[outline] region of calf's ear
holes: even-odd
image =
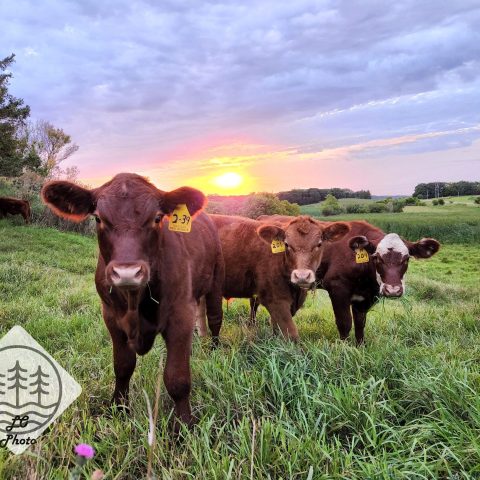
[[[92,191],[79,186],[73,183],[65,181],[51,181],[44,185],[41,192],[42,201],[58,216],[65,218],[74,222],[79,222],[83,220],[95,210],[95,198]]]
[[[348,244],[349,242],[349,247],[353,250],[362,249],[360,248],[366,249],[368,253],[372,254],[374,253],[376,249],[374,245],[370,242],[366,236],[355,236],[351,238],[350,238]]]
[[[325,228],[323,232],[323,239],[327,241],[334,242],[344,238],[346,234],[350,231],[350,227],[348,224],[341,222],[335,222]]]
[[[280,227],[273,225],[264,225],[257,228],[257,233],[260,238],[267,244],[271,244],[273,240],[278,240],[285,241],[285,231]]]
[[[206,198],[204,194],[198,190],[190,187],[181,187],[177,189],[163,194],[161,202],[161,210],[167,215],[173,212],[178,205],[183,204],[187,206],[189,213],[193,216],[203,208],[206,202]]]
[[[410,255],[416,258],[428,258],[434,255],[438,251],[440,247],[440,243],[436,240],[431,238],[424,238],[414,243],[408,242],[407,244],[409,251]]]

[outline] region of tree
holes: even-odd
[[[14,53],[0,61],[0,175],[7,176],[17,176],[21,174],[26,167],[39,165],[39,159],[36,154],[19,134],[20,129],[24,126],[30,112],[29,106],[25,105],[23,100],[15,97],[8,93],[9,81],[13,74],[8,71],[9,66],[14,62]]]
[[[51,177],[60,174],[60,163],[69,157],[78,150],[79,146],[72,142],[70,135],[66,134],[61,128],[57,128],[47,121],[40,120],[33,124],[31,123],[26,126],[24,133],[24,137],[32,149],[36,152],[40,159],[40,164],[35,170],[45,177]]]

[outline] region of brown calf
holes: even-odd
[[[367,313],[381,295],[388,297],[400,297],[405,291],[404,278],[410,257],[421,258],[429,258],[438,251],[440,245],[435,239],[425,238],[415,243],[402,239],[395,233],[386,234],[381,230],[364,221],[347,222],[350,227],[350,233],[334,245],[326,244],[320,266],[316,273],[319,287],[328,291],[331,300],[340,337],[346,340],[352,327],[352,313],[356,339],[359,344],[364,341],[364,330]],[[272,222],[282,225],[294,218],[282,216],[262,216],[262,222]],[[334,222],[320,222],[325,225],[330,225]]]
[[[26,200],[22,200],[13,198],[5,197],[0,197],[0,218],[6,217],[7,214],[14,215],[21,215],[24,219],[26,224],[30,223],[31,215],[30,203]]]
[[[306,295],[306,289],[310,288],[315,281],[315,272],[320,263],[324,244],[335,241],[343,237],[349,229],[345,222],[326,227],[309,217],[304,216],[296,218],[283,227],[272,225],[266,225],[258,221],[236,216],[210,215],[218,230],[225,261],[225,283],[222,295],[227,298],[250,298],[257,295],[258,302],[266,307],[270,314],[273,328],[279,326],[283,335],[294,340],[298,339],[297,327],[292,319],[292,314],[302,305]],[[280,242],[280,252],[272,253],[272,241]]]
[[[68,182],[54,181],[47,184],[42,191],[42,199],[58,215],[74,221],[80,221],[93,214],[97,223],[97,234],[100,251],[95,278],[96,288],[102,302],[103,317],[112,339],[114,366],[116,381],[113,401],[117,404],[126,404],[128,395],[129,381],[136,365],[136,354],[143,355],[151,349],[157,333],[161,333],[167,345],[167,356],[164,374],[164,381],[168,392],[174,401],[176,416],[187,424],[192,420],[189,399],[191,381],[189,360],[196,305],[200,298],[205,295],[210,328],[214,337],[218,336],[222,320],[222,287],[224,276],[224,267],[218,235],[215,227],[206,214],[199,213],[204,204],[205,196],[195,189],[185,187],[169,192],[159,190],[145,179],[135,174],[120,174],[99,188],[89,190]],[[170,230],[174,221],[187,225],[191,222],[191,232],[186,233]],[[186,204],[190,216],[198,215],[194,219],[185,217],[178,218],[176,209],[179,204]],[[170,225],[166,215],[171,215]]]

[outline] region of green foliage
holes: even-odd
[[[476,245],[446,245],[431,260],[411,262],[407,278],[407,296],[399,301],[383,300],[369,313],[366,329],[366,347],[356,348],[353,340],[339,342],[331,305],[325,292],[317,291],[295,317],[302,340],[298,346],[273,337],[264,308],[259,309],[259,327],[247,329],[248,302],[235,300],[226,310],[220,348],[213,352],[208,341],[195,338],[191,358],[193,383],[191,404],[199,423],[191,430],[184,428],[176,440],[171,429],[171,400],[161,388],[153,468],[158,478],[254,479],[366,479],[459,478],[478,478],[480,461],[478,434],[480,424],[479,377],[480,342],[478,288],[480,253]],[[40,437],[38,454],[14,456],[4,449],[0,452],[0,478],[40,478],[46,480],[65,479],[74,463],[73,445],[84,442],[94,445],[97,455],[87,464],[85,479],[97,468],[104,470],[108,479],[138,479],[146,477],[148,416],[142,390],[153,400],[160,366],[165,362],[165,349],[162,339],[158,338],[152,351],[139,359],[131,385],[131,414],[107,411],[114,380],[111,343],[100,313],[100,304],[93,282],[97,245],[93,239],[43,228],[12,226],[9,221],[0,220],[0,334],[6,333],[13,325],[20,324],[83,386],[82,396]],[[409,214],[387,215],[395,219]]]
[[[436,199],[435,198],[432,202],[432,205],[437,206],[439,203],[440,202]]]
[[[438,204],[441,205],[445,205],[445,202],[443,198],[439,198],[438,200]]]
[[[31,149],[24,139],[20,135],[20,131],[30,113],[30,108],[24,104],[23,100],[15,97],[8,93],[9,81],[12,77],[12,73],[4,73],[13,64],[15,56],[13,54],[0,61],[0,176],[17,176],[21,174],[24,168],[35,167],[39,162],[39,158],[35,151]]]
[[[337,215],[344,212],[344,210],[335,196],[328,194],[325,199],[325,200],[322,204],[322,213],[324,216],[328,216]]]
[[[349,189],[341,188],[332,188],[326,189],[311,188],[307,189],[294,189],[289,191],[279,192],[277,195],[280,199],[301,205],[313,204],[325,200],[328,195],[332,195],[338,199],[348,198],[369,199],[371,198],[371,193],[367,190],[353,191]]]
[[[388,211],[387,205],[385,203],[381,202],[376,202],[368,205],[368,212],[371,213],[379,213]]]
[[[475,182],[465,181],[460,181],[458,182],[435,182],[418,184],[415,188],[413,195],[423,199],[433,198],[437,193],[442,196],[476,195],[480,195],[480,182],[476,181]]]
[[[289,215],[296,216],[300,214],[300,207],[296,204],[292,204],[285,200],[280,200],[275,194],[269,193],[256,193],[245,196],[224,196],[213,195],[208,198],[207,213],[230,215],[239,215],[251,218],[256,218],[261,215]]]
[[[346,213],[353,214],[365,213],[368,211],[368,207],[364,204],[362,204],[356,203],[346,204],[345,209]]]
[[[474,201],[475,204],[480,204],[480,196],[479,196],[475,198]]]

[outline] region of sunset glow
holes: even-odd
[[[235,172],[227,172],[220,175],[216,176],[213,180],[216,185],[222,189],[226,190],[230,190],[238,188],[243,182],[243,177],[239,174]]]

